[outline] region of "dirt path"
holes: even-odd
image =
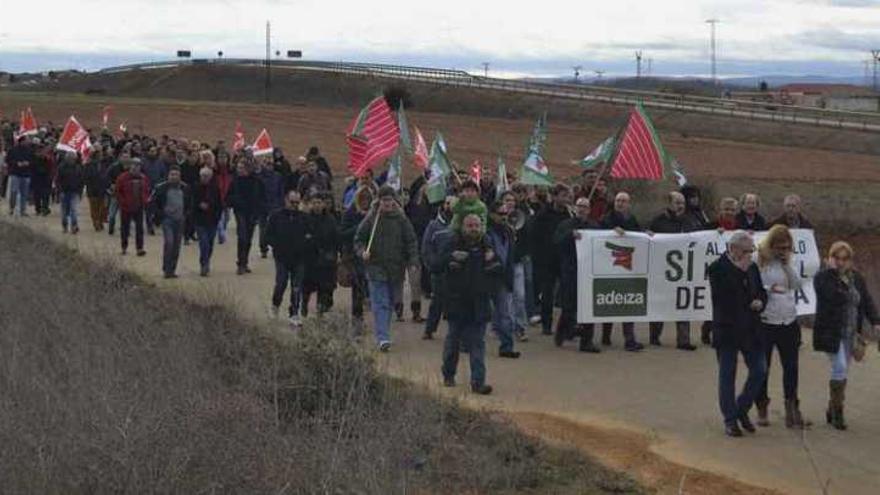
[[[489,336],[488,377],[498,392],[489,398],[474,397],[461,387],[443,392],[476,407],[504,411],[526,430],[548,439],[579,447],[614,467],[628,471],[661,493],[677,493],[684,478],[683,493],[763,493],[770,490],[796,494],[820,494],[822,484],[829,483],[828,493],[852,495],[876,493],[880,484],[879,447],[880,429],[880,394],[876,394],[880,360],[873,349],[866,362],[853,367],[847,406],[851,431],[840,433],[820,424],[803,436],[781,426],[781,382],[778,364],[774,363],[771,380],[773,426],[747,439],[729,439],[723,436],[716,402],[714,353],[704,347],[691,354],[673,350],[668,329],[664,347],[635,355],[622,352],[619,331],[615,329],[615,346],[599,355],[581,355],[570,345],[561,350],[532,330],[530,342],[518,345],[525,355],[519,361],[499,360],[495,355],[496,340]],[[118,238],[93,233],[85,226],[79,236],[63,236],[56,213],[47,219],[29,218],[24,223],[91,256],[109,257],[153,280],[159,287],[182,290],[191,294],[220,293],[232,296],[248,316],[265,320],[273,276],[272,260],[254,260],[254,273],[244,277],[234,276],[234,243],[216,248],[212,278],[198,278],[196,245],[184,247],[178,281],[160,279],[161,237],[149,237],[146,258],[118,257]],[[422,341],[420,328],[411,324],[394,324],[394,351],[379,359],[386,372],[437,388],[442,340]],[[811,350],[807,341],[802,352],[801,391],[804,413],[815,420],[820,420],[827,396],[827,359]],[[348,306],[348,292],[340,289],[335,297],[340,308]],[[467,366],[463,361],[459,381],[466,384]],[[1,220],[10,221],[3,211]]]

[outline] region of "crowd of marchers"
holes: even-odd
[[[237,275],[251,274],[252,258],[272,259],[276,278],[271,297],[271,315],[277,319],[288,291],[287,319],[295,330],[309,314],[313,294],[316,317],[332,310],[338,286],[349,288],[352,332],[363,334],[365,306],[369,306],[377,349],[386,353],[392,347],[392,321],[404,322],[406,294],[412,321],[424,326],[423,338],[431,340],[446,321],[441,370],[445,386],[454,386],[459,355],[466,352],[470,362],[470,388],[478,394],[493,392],[486,379],[485,334],[489,327],[499,339],[498,357],[517,359],[534,326],[560,346],[577,338],[580,352],[597,353],[612,344],[612,323],[602,324],[600,346],[595,342],[593,325],[577,323],[577,241],[584,229],[610,229],[625,237],[628,232],[683,233],[714,229],[733,232],[728,251],[709,267],[714,317],[700,328],[701,341],[715,349],[719,366],[719,404],[728,436],[742,436],[742,429],[755,432],[748,413],[756,405],[759,426],[769,425],[768,371],[775,348],[781,363],[786,427],[805,428],[812,423],[801,414],[797,393],[801,330],[794,299],[802,281],[791,267],[792,228],[812,228],[795,193],[785,197],[778,218],[766,219],[757,194],[722,198],[717,205],[705,205],[699,189],[689,184],[668,193],[666,207],[650,220],[640,222],[632,212],[632,197],[625,191],[612,192],[603,176],[588,170],[570,185],[530,186],[508,176],[509,190],[499,188],[491,170],[483,170],[479,182],[462,172],[449,182],[445,200],[429,202],[427,172],[399,191],[387,183],[387,174],[347,178],[335,192],[332,170],[316,146],[289,162],[280,148],[257,157],[249,147],[232,150],[221,140],[213,144],[166,136],[96,134],[87,158],[55,148],[61,130],[50,125],[31,136],[17,137],[15,124],[0,121],[0,189],[12,216],[49,215],[52,208],[60,207],[62,230],[75,236],[80,231],[79,202],[85,196],[93,230],[119,236],[121,254],[127,254],[133,236],[136,256],[145,256],[144,237],[160,230],[163,240],[161,269],[166,279],[176,278],[181,249],[191,243],[198,246],[200,275],[210,276],[214,244],[225,244],[234,218]],[[813,349],[827,354],[830,365],[829,402],[825,419],[837,429],[846,429],[843,408],[849,365],[863,353],[867,336],[880,332],[880,315],[860,273],[853,266],[853,248],[845,242],[835,242],[814,281],[818,304],[813,331]],[[677,350],[694,351],[689,321],[675,322]],[[632,322],[621,322],[625,351],[643,351]],[[739,353],[750,371],[739,396],[734,388]],[[649,323],[649,345],[661,347],[662,321]],[[756,247],[751,233],[766,230],[767,234]]]

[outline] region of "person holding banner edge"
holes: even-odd
[[[629,194],[625,192],[618,192],[614,199],[613,210],[608,213],[603,219],[601,223],[602,228],[614,230],[619,235],[624,236],[626,231],[636,232],[640,232],[642,229],[634,215],[631,212],[631,198]],[[625,342],[625,350],[631,352],[638,352],[644,349],[644,346],[635,339],[634,322],[623,322],[622,325]],[[606,346],[611,346],[611,334],[614,323],[602,323],[602,344]]]
[[[759,334],[760,326],[760,315],[767,303],[767,293],[763,285],[758,267],[752,261],[751,257],[755,250],[751,236],[743,231],[736,231],[730,239],[727,252],[709,266],[709,277],[711,288],[713,312],[712,343],[715,349],[719,367],[718,381],[719,405],[724,420],[725,434],[731,437],[742,437],[743,433],[739,426],[752,434],[756,431],[748,415],[766,375],[766,363]],[[748,376],[740,395],[736,395],[736,370],[738,354],[742,354],[748,370]]]
[[[685,196],[681,192],[673,191],[667,195],[668,207],[652,220],[649,233],[684,233],[699,230],[700,226],[697,220],[687,213]],[[676,321],[676,346],[678,350],[693,351],[697,348],[690,341],[690,321]],[[661,345],[660,339],[665,322],[649,322],[650,344],[657,347]]]

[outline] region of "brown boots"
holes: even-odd
[[[844,416],[844,405],[846,384],[847,380],[830,380],[829,387],[830,398],[827,412],[826,413],[826,421],[838,430],[846,430],[847,427]]]
[[[785,402],[785,423],[787,428],[805,429],[812,426],[812,422],[803,418],[802,414],[799,408],[799,399],[787,399]]]

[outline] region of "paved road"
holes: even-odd
[[[562,350],[554,348],[551,339],[533,334],[530,342],[519,345],[525,356],[517,362],[495,358],[496,340],[489,338],[488,378],[498,393],[488,398],[468,398],[469,403],[516,412],[543,412],[594,425],[618,427],[644,433],[654,439],[653,450],[671,460],[750,483],[795,494],[822,494],[804,439],[824,480],[830,478],[829,493],[851,495],[880,493],[880,394],[877,390],[880,357],[872,348],[866,362],[855,366],[851,376],[847,407],[851,431],[840,433],[820,423],[803,437],[781,426],[781,374],[777,363],[772,368],[771,396],[776,398],[770,408],[774,425],[751,438],[729,439],[723,436],[715,396],[716,366],[713,353],[706,347],[690,354],[672,349],[673,329],[667,329],[663,348],[652,348],[638,355],[622,352],[619,330],[615,329],[615,346],[600,355],[581,355],[570,345]],[[46,219],[31,217],[20,222],[69,244],[89,256],[108,257],[156,282],[160,287],[178,288],[197,297],[219,293],[233,297],[248,316],[266,319],[273,272],[271,260],[253,260],[254,274],[241,277],[234,275],[234,243],[216,248],[213,275],[206,279],[198,277],[197,246],[184,247],[178,280],[161,280],[161,236],[148,238],[146,258],[119,257],[119,239],[93,233],[88,226],[77,236],[63,235],[56,213]],[[421,330],[413,324],[395,324],[393,331],[395,343],[392,352],[380,361],[390,373],[433,387],[438,387],[441,341],[420,341]],[[827,393],[828,364],[825,356],[810,351],[808,334],[802,354],[801,391],[804,414],[817,421],[822,419]],[[339,290],[336,299],[340,306],[347,305],[348,291]],[[459,383],[467,383],[467,365],[463,362]],[[468,395],[460,385],[452,394]],[[2,221],[11,221],[3,208]],[[646,329],[638,329],[644,341]]]

